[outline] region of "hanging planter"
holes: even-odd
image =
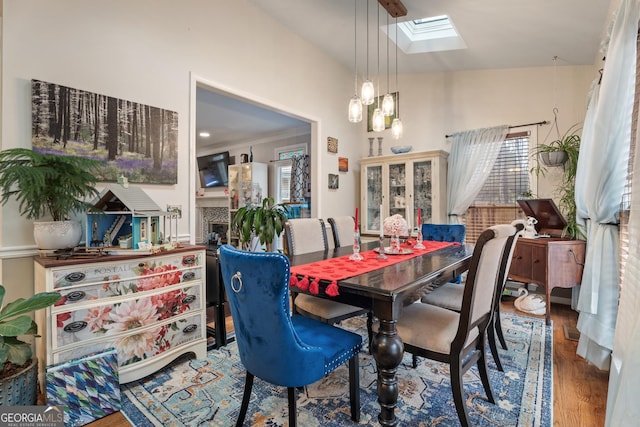
[[[545,167],[553,167],[562,166],[568,159],[568,155],[566,151],[560,150],[562,151],[553,151],[541,152],[538,154],[539,160]]]

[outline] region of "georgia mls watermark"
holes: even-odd
[[[0,406],[0,427],[64,427],[64,418],[62,408],[55,406]]]

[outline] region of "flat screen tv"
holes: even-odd
[[[203,156],[197,157],[198,168],[202,188],[223,187],[228,186],[228,177],[229,151]]]

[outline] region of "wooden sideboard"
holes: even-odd
[[[206,358],[205,282],[205,247],[186,245],[180,248],[152,255],[112,255],[91,259],[78,259],[60,260],[36,257],[34,261],[35,287],[37,292],[48,291],[59,292],[64,298],[54,306],[40,311],[36,317],[44,342],[37,342],[41,386],[44,385],[44,367],[64,362],[113,347],[117,351],[120,383],[126,383],[153,373],[184,353],[193,352],[197,358]]]
[[[550,324],[550,296],[553,288],[571,288],[581,283],[586,247],[586,242],[582,240],[574,240],[558,238],[539,238],[535,239],[519,238],[514,251],[509,273],[509,279],[525,283],[533,283],[545,287],[546,303],[545,323]]]

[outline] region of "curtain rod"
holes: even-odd
[[[524,124],[516,125],[509,126],[509,129],[513,129],[514,128],[530,126],[535,125],[544,125],[549,124],[549,122],[545,120],[543,121],[537,122]],[[445,135],[445,138],[448,138],[452,136],[451,134],[449,135]]]

